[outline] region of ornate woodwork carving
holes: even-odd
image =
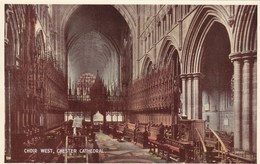
[[[129,110],[134,111],[162,111],[169,112],[170,114],[171,109],[174,105],[174,98],[173,100],[174,92],[174,76],[171,70],[169,69],[162,69],[152,73],[139,80],[134,82],[128,89],[129,93]]]

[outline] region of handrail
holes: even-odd
[[[199,137],[200,141],[201,142],[203,147],[203,150],[206,154],[207,151],[206,146],[202,137],[197,128],[195,128],[196,131]]]
[[[223,148],[224,152],[228,152],[228,151],[225,145],[221,139],[213,129],[209,128],[211,131],[215,136],[220,143],[222,148]]]
[[[233,159],[237,159],[244,162],[249,163],[255,163],[255,160],[253,159],[249,159],[245,157],[242,157],[233,153],[228,152],[226,153],[219,150],[215,150],[216,152],[227,155],[227,156],[232,158]]]

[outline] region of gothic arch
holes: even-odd
[[[17,34],[18,31],[15,28],[15,23],[11,16],[8,21],[8,25],[6,25],[10,27],[7,30],[7,36],[8,42],[6,43],[8,43],[5,51],[8,52],[6,58],[7,58],[6,63],[8,65],[14,64],[15,60],[15,53],[16,55],[15,51],[16,45],[15,39],[16,40],[18,35]]]
[[[166,63],[165,62],[165,61],[169,61],[173,56],[172,55],[177,52],[178,57],[179,59],[179,53],[176,47],[178,47],[178,44],[175,38],[171,36],[166,36],[163,41],[161,47],[159,51],[159,54],[157,60],[158,68],[160,69],[166,66],[168,64]]]
[[[136,34],[136,25],[133,17],[126,7],[123,5],[113,5],[113,6],[122,16],[124,18],[130,29],[132,36],[135,36]],[[71,16],[80,6],[81,5],[72,5],[72,7],[68,7],[66,12],[65,16],[62,17],[60,29],[61,33],[63,39],[60,40],[61,44],[61,45],[65,45],[65,41],[64,36],[67,23],[69,20]],[[65,50],[65,46],[62,46],[61,48],[63,51],[63,53],[67,52],[63,50]]]
[[[126,7],[124,6],[126,5],[112,5],[122,16],[125,20],[129,27],[133,36],[136,34],[136,25],[133,17]],[[63,35],[64,33],[65,27],[70,17],[80,6],[81,5],[73,5],[70,9],[69,7],[65,13],[68,13],[62,18],[61,29]]]
[[[132,45],[131,55],[133,59],[133,61],[136,61],[137,56],[135,55],[137,50],[137,44],[136,39],[135,39],[137,34],[136,21],[137,15],[136,17],[137,12],[134,10],[136,10],[134,6],[122,5],[110,5],[116,10],[117,10],[122,17],[125,21],[129,29],[129,34],[132,39]],[[66,26],[69,21],[69,20],[73,14],[81,5],[70,5],[64,9],[66,14],[65,14],[61,16],[61,22],[58,28],[60,34],[59,39],[59,54],[63,59],[68,60],[68,53],[66,49],[66,40],[65,38]],[[102,35],[107,39],[105,40],[110,40],[115,47],[117,51],[118,52],[122,50],[119,50],[119,46],[114,42],[114,40],[104,33]],[[131,68],[132,72],[136,72],[132,69],[137,67],[137,63],[136,62],[132,62],[131,64]],[[132,74],[133,77],[137,76],[137,74]],[[64,72],[68,73],[68,71],[66,67],[65,66],[66,71]],[[67,65],[67,64],[68,63],[64,64]]]
[[[226,29],[230,39],[231,37],[231,32],[229,22],[229,16],[227,12],[223,6],[199,6],[189,27],[189,31],[188,31],[184,41],[183,51],[182,64],[182,73],[192,73],[201,72],[202,52],[202,46],[206,37],[207,34],[213,25],[213,24],[217,22],[224,26]],[[233,45],[231,41],[230,40],[230,45]]]
[[[150,72],[151,74],[153,63],[150,58],[151,57],[146,57],[144,60],[142,68],[142,76],[145,76],[149,74]]]
[[[45,42],[43,32],[44,31],[40,30],[38,32],[37,30],[36,37],[36,54],[34,54],[38,57],[44,57],[45,53]]]
[[[233,52],[240,52],[245,51],[243,52],[254,50],[258,49],[257,48],[257,20],[256,22],[257,16],[257,6],[253,5],[242,5],[238,7],[235,19],[235,23],[233,31],[234,35],[234,44],[232,53]],[[247,22],[249,23],[244,23]]]
[[[46,37],[45,36],[42,28],[38,28],[37,30],[36,28],[35,35],[37,38],[38,36],[42,38],[43,43],[46,43]]]
[[[24,41],[21,39],[23,39],[21,34],[23,34],[24,26],[24,22],[20,20],[24,19],[21,17],[19,20],[16,15],[23,14],[17,11],[14,12],[13,7],[9,6],[7,19],[6,20],[7,24],[6,29],[7,27],[7,37],[8,41],[7,48],[6,48],[8,52],[7,61],[7,65],[16,65],[17,63],[17,59],[18,57],[20,62],[21,61],[23,60],[23,56],[20,55],[24,55],[21,49],[20,50],[21,43],[22,45]],[[19,61],[18,63],[20,63]]]

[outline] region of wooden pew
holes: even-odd
[[[117,135],[117,137],[120,141],[122,138],[125,134],[125,124],[121,123],[120,122],[117,126],[117,131],[116,129]]]
[[[159,156],[159,154],[160,150],[158,149],[160,145],[161,145],[163,144],[159,142],[157,138],[160,134],[160,126],[158,125],[153,125],[149,127],[148,145],[149,146],[150,152]]]
[[[136,125],[133,123],[127,123],[125,131],[125,136],[128,138],[130,142],[133,141],[135,136],[134,137]]]
[[[157,140],[157,135],[161,134],[159,132],[159,128],[161,127],[157,126],[154,125],[150,127],[149,130],[149,135],[148,139],[151,140]]]
[[[150,126],[148,141],[149,147],[151,152],[156,155],[167,161],[167,162],[172,161],[178,162],[185,159],[185,146],[186,146],[190,143],[184,142],[180,142],[169,138],[171,137],[167,136],[169,137],[165,137],[165,133],[168,132],[169,134],[169,126],[167,130],[166,129],[162,124],[160,125],[156,125]]]
[[[114,132],[114,128],[115,124],[114,126],[115,123],[111,122],[109,123],[108,124],[108,134],[112,134],[110,135],[115,136],[116,134]]]
[[[163,144],[162,151],[168,155],[164,156],[167,162],[171,161],[180,162],[185,160],[186,158],[186,153],[187,155],[186,149],[192,144],[188,141],[179,141],[171,139],[165,139],[165,143]]]
[[[194,160],[194,151],[193,147],[195,142],[199,141],[199,139],[197,133],[195,130],[196,128],[202,136],[205,137],[205,121],[201,120],[187,120],[183,119],[185,120],[179,120],[178,123],[178,132],[176,138],[176,139],[165,138],[163,146],[158,148],[158,149],[162,149],[163,152],[167,151],[167,155],[165,159],[168,161],[185,162],[189,162]]]
[[[137,135],[136,138],[136,142],[142,145],[144,149],[145,148],[148,147],[148,133],[147,128],[148,124],[145,124],[139,123],[138,128],[136,135]]]

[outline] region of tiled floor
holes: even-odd
[[[100,162],[113,163],[166,163],[166,161],[162,160],[158,157],[149,153],[149,149],[144,149],[138,146],[133,143],[125,141],[120,142],[113,138],[109,136],[102,133],[97,133],[96,136],[97,140],[96,140],[99,147],[99,148],[104,150],[104,153],[99,154],[99,158]]]

